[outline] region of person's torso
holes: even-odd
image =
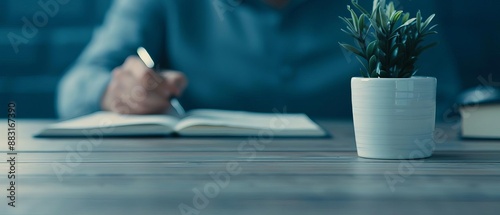
[[[286,8],[278,10],[258,0],[227,1],[223,0],[207,0],[195,2],[179,0],[165,2],[165,23],[166,27],[165,50],[165,64],[169,68],[184,72],[189,77],[189,86],[181,101],[189,108],[213,108],[271,112],[275,109],[282,110],[286,107],[289,112],[304,112],[311,115],[336,117],[338,116],[349,117],[351,112],[350,91],[350,77],[359,75],[359,66],[354,56],[342,51],[337,42],[351,40],[339,30],[343,27],[338,15],[347,13],[344,5],[335,1],[310,1],[300,0],[290,2]]]

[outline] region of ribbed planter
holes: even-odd
[[[435,127],[436,101],[436,90],[437,82],[436,78],[430,77],[395,78],[360,78],[354,77],[351,81],[353,115],[357,152],[360,157],[380,159],[412,159],[425,158],[431,156],[434,150],[434,144],[433,135]]]

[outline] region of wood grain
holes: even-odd
[[[83,147],[90,139],[38,139],[31,137],[51,121],[40,121],[29,120],[19,122],[18,161],[18,200],[16,209],[7,208],[5,200],[0,207],[0,214],[26,215],[57,214],[180,214],[179,205],[184,204],[194,208],[193,199],[196,195],[193,189],[204,192],[204,188],[217,185],[218,191],[214,198],[207,197],[208,203],[194,214],[423,214],[497,214],[500,209],[500,141],[460,140],[457,131],[452,125],[438,124],[439,139],[434,156],[428,159],[412,161],[402,160],[371,160],[357,157],[352,122],[325,120],[318,122],[333,134],[333,138],[292,139],[276,138],[259,145],[258,149],[251,147],[252,137],[244,138],[160,138],[98,139],[86,153],[78,153],[78,146]],[[0,148],[0,178],[5,178],[8,166],[5,148]],[[214,181],[213,174],[228,174],[227,183],[223,188]],[[233,176],[227,172],[228,164],[238,165],[241,171]],[[67,167],[65,172],[57,174],[57,167]],[[6,187],[5,180],[1,180],[1,186]]]

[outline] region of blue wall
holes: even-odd
[[[28,40],[28,44],[19,45],[19,52],[15,53],[7,35],[12,32],[22,36],[21,29],[23,25],[22,18],[26,17],[31,20],[36,13],[42,10],[37,0],[0,0],[0,99],[1,105],[10,100],[17,101],[19,116],[29,118],[55,118],[55,101],[54,94],[58,81],[63,73],[72,63],[90,39],[94,28],[100,24],[105,13],[110,4],[111,0],[59,0],[70,2],[64,5],[60,5],[59,11],[54,17],[50,17],[46,26],[40,28],[37,34]],[[441,33],[448,38],[460,71],[464,88],[479,85],[478,77],[493,74],[493,78],[500,81],[500,73],[498,76],[498,67],[493,65],[500,60],[500,23],[496,11],[500,2],[487,0],[476,1],[436,1],[439,7],[437,13],[441,23]],[[41,0],[47,2],[52,0]]]
[[[67,4],[59,5],[59,9],[53,17],[48,16],[48,21],[46,25],[41,25],[36,34],[31,32],[29,37],[24,37],[22,30],[23,23],[22,19],[25,17],[32,21],[34,16],[38,17],[40,22],[44,22],[43,16],[38,16],[43,9],[38,3],[39,0],[0,0],[0,102],[6,105],[8,100],[14,100],[18,105],[18,116],[29,118],[51,118],[56,117],[55,110],[55,92],[57,84],[64,71],[69,67],[91,38],[94,28],[100,24],[110,4],[111,0],[69,0]],[[16,54],[8,36],[10,32],[28,39],[28,43],[19,45],[19,50]],[[51,2],[51,0],[42,0],[42,2]]]
[[[497,65],[494,65],[500,61],[500,18],[497,11],[500,7],[500,2],[487,0],[466,1],[462,0],[456,1],[435,1],[438,2],[438,13],[441,23],[441,28],[449,42],[460,70],[463,88],[469,88],[482,84],[477,78],[482,77],[486,78],[491,75],[495,82],[500,82],[500,71]]]

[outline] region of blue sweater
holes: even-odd
[[[123,63],[127,56],[134,55],[137,47],[144,46],[164,69],[183,71],[189,79],[189,86],[180,101],[187,109],[202,108],[212,108],[272,112],[274,108],[282,111],[286,108],[288,112],[304,112],[312,116],[331,117],[351,117],[350,78],[360,75],[360,65],[352,54],[345,52],[339,47],[338,42],[352,42],[350,38],[339,30],[345,26],[337,16],[349,16],[346,6],[350,1],[311,0],[292,0],[284,9],[276,9],[259,0],[118,0],[113,4],[102,26],[96,32],[92,41],[60,83],[58,99],[58,111],[61,118],[69,118],[86,114],[100,110],[100,101],[110,80],[110,71]],[[419,76],[434,76],[438,78],[438,102],[443,108],[447,101],[451,101],[458,90],[458,79],[454,65],[445,43],[441,41],[440,45],[424,54],[419,61]],[[416,12],[410,8],[421,8],[425,17],[434,12],[432,0],[402,1],[407,11]],[[431,39],[441,40],[441,34]]]

